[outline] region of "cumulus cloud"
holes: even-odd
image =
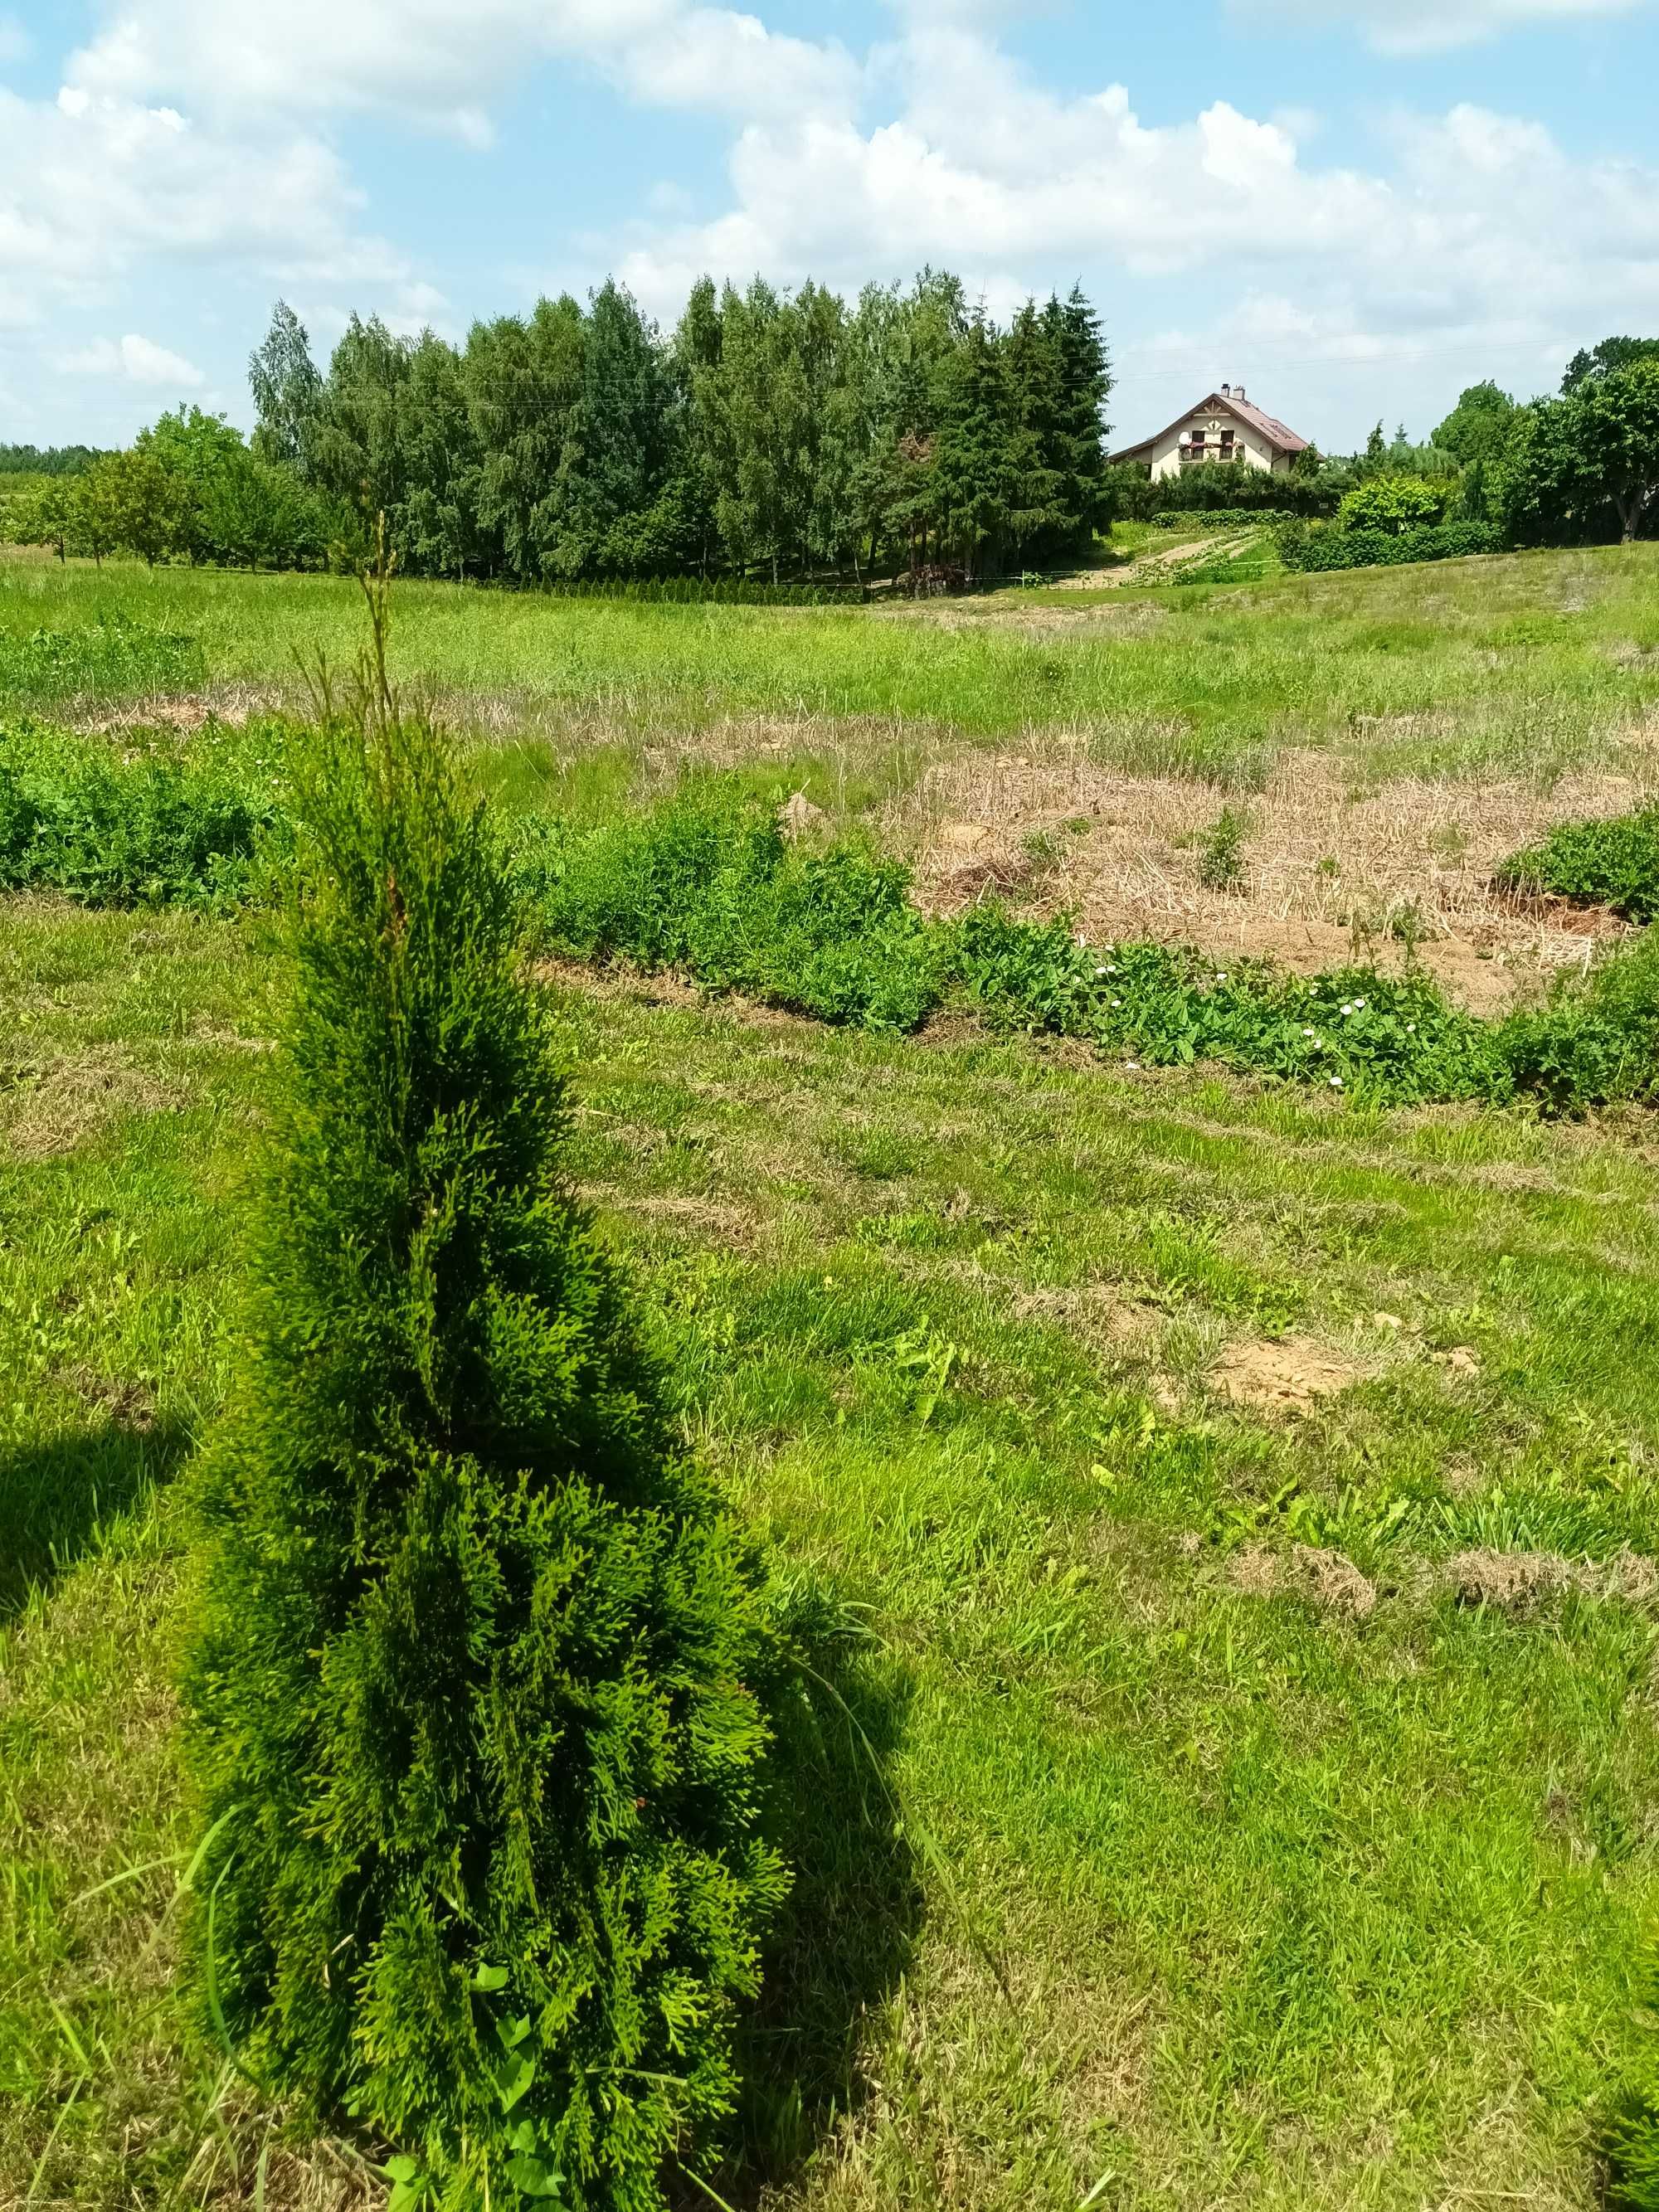
[[[842,46],[774,33],[751,13],[673,0],[472,0],[463,9],[446,0],[132,0],[69,64],[70,82],[120,98],[146,100],[184,90],[205,112],[383,113],[446,131],[476,146],[490,143],[489,102],[537,62],[590,64],[640,102],[749,118],[840,108],[854,94],[859,70]]]
[[[15,273],[49,292],[82,295],[152,255],[187,261],[226,260],[284,279],[325,271],[344,281],[394,281],[404,273],[404,258],[381,242],[358,235],[351,222],[363,203],[338,155],[313,136],[293,135],[270,141],[202,131],[177,110],[66,84],[53,101],[29,100],[0,90],[0,278]]]
[[[1572,25],[1630,14],[1651,3],[1650,0],[1233,0],[1236,13],[1362,32],[1378,51],[1401,55],[1442,51],[1494,37],[1509,31],[1551,24]]]
[[[168,386],[179,390],[199,390],[207,381],[203,372],[182,356],[139,334],[129,333],[118,339],[99,338],[86,347],[58,357],[58,367],[69,374],[123,377],[135,384],[146,386]]]

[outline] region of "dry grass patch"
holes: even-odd
[[[133,1115],[182,1110],[188,1100],[185,1087],[138,1065],[123,1046],[102,1045],[52,1057],[35,1067],[12,1068],[0,1090],[0,1136],[16,1157],[43,1161],[72,1153],[108,1129]]]
[[[1073,909],[1093,940],[1192,941],[1221,959],[1267,955],[1305,973],[1363,960],[1419,959],[1457,1001],[1479,1012],[1500,1005],[1554,969],[1586,963],[1598,938],[1627,933],[1616,920],[1498,890],[1492,878],[1501,861],[1562,821],[1616,814],[1644,803],[1654,784],[1639,759],[1629,772],[1573,775],[1544,792],[1518,780],[1397,779],[1379,789],[1355,789],[1339,760],[1304,750],[1282,754],[1259,794],[1232,804],[1244,831],[1233,884],[1205,883],[1204,852],[1222,805],[1215,787],[1176,776],[1134,776],[1097,764],[1091,742],[1081,735],[1042,754],[998,752],[936,762],[889,813],[887,831],[915,854],[919,896],[932,911],[954,912],[987,891],[1036,880],[1042,910]]]

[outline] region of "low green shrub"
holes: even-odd
[[[621,955],[647,967],[678,966],[714,990],[737,990],[831,1021],[898,1030],[915,1029],[939,999],[939,939],[908,900],[908,872],[854,846],[816,852],[788,844],[770,807],[735,805],[720,789],[680,798],[653,813],[578,834],[546,823],[528,826],[517,849],[517,877],[552,950],[586,961]]]
[[[131,733],[120,753],[109,742],[24,720],[0,726],[0,889],[54,888],[89,903],[228,906],[247,898],[264,866],[282,860],[291,841],[279,765],[283,732],[272,724],[239,732],[210,722],[183,747],[169,735]]]
[[[1436,561],[1504,550],[1504,534],[1493,525],[1474,521],[1461,521],[1399,532],[1375,529],[1310,528],[1298,523],[1287,524],[1276,533],[1280,558],[1286,568],[1310,573]]]
[[[329,720],[296,764],[301,866],[290,923],[295,990],[271,1105],[242,1370],[198,1483],[202,1548],[185,1685],[187,1747],[202,1808],[191,1936],[204,2019],[268,2093],[393,2145],[394,2203],[458,2212],[544,2200],[580,2212],[659,2212],[665,2160],[695,2157],[737,2101],[733,2020],[759,1982],[758,1942],[788,1884],[757,1818],[769,1726],[751,1685],[773,1660],[748,1553],[709,1480],[685,1455],[623,1285],[569,1185],[562,1162],[569,1110],[543,1004],[524,981],[515,902],[482,811],[465,801],[434,731],[370,685],[358,710]]]
[[[1378,531],[1395,535],[1438,526],[1443,520],[1455,486],[1451,480],[1404,474],[1386,474],[1370,477],[1345,495],[1338,511],[1338,526],[1345,532]]]
[[[1605,906],[1628,921],[1644,925],[1659,919],[1659,805],[1625,816],[1559,825],[1541,842],[1510,858],[1497,873],[1504,887],[1534,894],[1550,894],[1583,903]]]
[[[196,641],[117,615],[76,629],[61,632],[39,627],[29,632],[0,632],[0,699],[47,706],[73,696],[127,697],[152,696],[197,687],[205,680],[205,661]]]

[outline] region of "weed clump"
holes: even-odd
[[[1224,807],[1202,840],[1200,854],[1200,878],[1206,888],[1226,891],[1240,890],[1245,879],[1243,858],[1245,825],[1242,817],[1231,807]]]
[[[749,1559],[711,1484],[678,1446],[623,1289],[562,1172],[568,1109],[543,1011],[521,977],[514,898],[488,832],[425,716],[399,708],[378,656],[295,763],[301,886],[291,911],[295,993],[263,1176],[243,1374],[199,1483],[202,1552],[185,1683],[189,1742],[205,1825],[193,1939],[206,2015],[261,2086],[318,2115],[343,2111],[395,2150],[398,2201],[461,2212],[532,2198],[628,2212],[659,2206],[665,2158],[690,2154],[735,2102],[732,2015],[758,1984],[758,1940],[787,1882],[757,1821],[768,1724],[750,1688],[766,1651]]]
[[[270,867],[282,865],[292,852],[290,823],[276,760],[283,740],[276,729],[237,733],[212,724],[194,737],[187,750],[136,734],[121,758],[108,743],[26,720],[0,727],[0,890],[51,887],[93,905],[178,905],[227,911],[251,896]]]

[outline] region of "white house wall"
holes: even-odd
[[[1219,469],[1245,465],[1267,473],[1289,473],[1290,456],[1275,454],[1254,426],[1220,410],[1197,416],[1167,432],[1152,444],[1150,473],[1154,480],[1174,477],[1184,472],[1179,450],[1182,441],[1194,431],[1201,428],[1212,448],[1219,428],[1231,428],[1243,459],[1224,464],[1218,459],[1188,465]]]

